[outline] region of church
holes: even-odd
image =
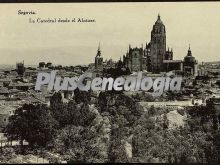
[[[168,48],[167,50],[166,45],[166,30],[165,26],[162,21],[160,15],[158,15],[158,17],[154,25],[153,26],[151,33],[151,39],[149,43],[146,43],[145,47],[142,46],[138,48],[139,47],[132,48],[130,44],[127,52],[123,57],[123,63],[124,67],[129,68],[130,72],[145,71],[156,73],[174,71],[179,71],[184,73],[182,74],[185,74],[195,76],[197,75],[197,65],[198,63],[196,59],[192,55],[192,51],[191,53],[190,46],[188,52],[184,60],[173,60],[173,50]]]

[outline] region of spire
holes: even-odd
[[[187,56],[192,56],[191,49],[190,50],[190,45],[189,43],[189,47],[188,51]]]
[[[99,43],[97,53],[96,57],[100,57],[101,56],[100,43],[99,41]]]
[[[158,18],[157,19],[156,24],[163,24],[163,22],[161,20],[160,14],[158,14]]]
[[[98,50],[99,52],[100,50],[100,43],[99,41]]]
[[[160,13],[158,13],[158,20],[160,20]]]

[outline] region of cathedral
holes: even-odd
[[[194,59],[196,58],[192,56],[190,48],[189,49],[187,56],[182,60],[173,60],[173,50],[168,48],[167,50],[166,45],[166,29],[159,15],[158,14],[158,18],[153,26],[151,33],[151,40],[145,47],[136,48],[138,47],[132,48],[129,44],[129,48],[127,52],[123,57],[123,61],[124,67],[128,68],[132,72],[143,71],[145,70],[149,72],[156,73],[172,71],[173,70],[191,74],[196,77],[197,71],[197,66],[198,62]]]
[[[129,46],[129,50],[126,55],[127,56],[123,56],[123,63],[125,67],[130,69],[130,71],[136,71],[143,70],[147,70],[147,56],[145,55],[143,47],[141,48],[131,48],[131,46]]]

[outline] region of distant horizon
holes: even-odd
[[[43,62],[48,63],[44,61],[39,61],[38,64],[26,64],[24,61],[24,66],[27,67],[35,66],[38,67],[39,66],[39,62]],[[78,66],[83,65],[90,65],[88,64],[81,64],[69,65],[59,64],[55,64],[55,65],[52,63],[53,66],[59,66],[57,65],[68,66],[66,67],[71,66],[77,66],[80,65]],[[0,64],[0,70],[1,69],[3,69],[1,67],[4,66],[9,66],[15,68],[16,68],[16,63],[14,64]],[[220,61],[202,61],[205,63],[219,63],[220,65]],[[199,65],[203,63],[201,62],[198,63]]]
[[[0,22],[1,26],[0,30],[0,64],[14,65],[18,62],[24,60],[26,65],[38,65],[39,62],[50,62],[56,65],[70,66],[81,65],[87,65],[94,62],[99,42],[101,43],[101,49],[103,60],[112,58],[115,61],[119,60],[127,51],[129,44],[133,47],[140,47],[150,42],[150,38],[152,27],[156,20],[159,13],[166,28],[167,49],[172,47],[174,54],[174,60],[182,60],[187,54],[189,44],[191,45],[192,55],[200,62],[209,62],[220,61],[219,55],[220,49],[219,45],[220,39],[220,17],[216,17],[220,9],[220,2],[163,2],[159,3],[155,2],[138,2],[134,3],[94,3],[48,4],[0,4]],[[40,19],[57,18],[74,18],[82,18],[95,19],[96,23],[62,23],[58,24],[46,23],[29,23],[29,19],[42,18]],[[18,10],[25,11],[34,11],[37,15],[18,15]]]

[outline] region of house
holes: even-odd
[[[0,78],[0,83],[4,84],[2,85],[4,86],[8,86],[11,82],[13,80],[6,78],[2,78],[1,80]]]
[[[6,97],[10,96],[9,95],[9,91],[8,88],[4,87],[0,87],[0,95],[2,95]]]
[[[10,90],[11,89],[15,89],[22,90],[26,91],[34,87],[34,84],[32,83],[28,83],[18,82],[14,83],[12,81],[9,85]]]
[[[139,109],[143,109],[144,111],[148,111],[149,108],[153,107],[158,108],[169,109],[176,110],[182,107],[193,106],[191,98],[190,100],[180,101],[167,101],[157,102],[159,101],[151,102],[137,102],[136,105],[137,103],[137,108]]]
[[[1,105],[0,108],[0,129],[4,128],[8,123],[9,121],[9,117],[13,115],[15,111],[15,108],[14,107]]]

